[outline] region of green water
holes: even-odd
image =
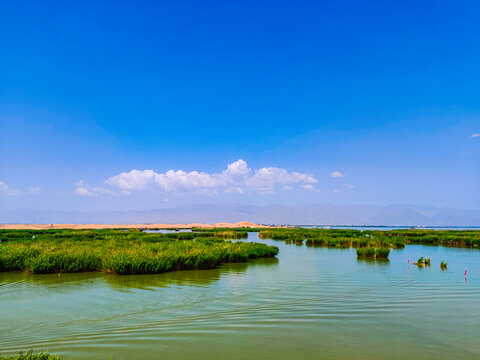
[[[224,359],[404,359],[408,358],[435,359],[480,359],[480,250],[416,246],[390,252],[390,262],[357,261],[354,249],[330,249],[291,245],[268,241],[280,247],[279,259],[257,260],[244,264],[230,264],[214,270],[181,272],[140,276],[116,276],[98,273],[50,275],[34,275],[23,273],[0,273],[0,353],[5,354],[31,349],[52,351],[67,359]],[[422,256],[432,257],[432,267],[420,269],[406,262]],[[449,262],[448,271],[441,271],[438,264],[442,259]],[[468,282],[463,277],[464,267],[468,267]],[[251,233],[249,240],[258,240],[256,233]]]

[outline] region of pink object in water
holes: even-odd
[[[467,273],[467,269],[465,269],[464,277],[465,276],[466,278]]]
[[[409,264],[410,260],[408,259],[407,263]]]

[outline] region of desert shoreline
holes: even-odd
[[[0,229],[19,230],[38,230],[61,229],[125,229],[129,228],[146,229],[181,229],[202,228],[206,229],[223,228],[267,228],[271,226],[268,226],[244,221],[235,223],[223,222],[211,224],[203,223],[175,224],[166,224],[162,223],[146,224],[0,224]]]

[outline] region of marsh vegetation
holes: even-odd
[[[352,247],[359,248],[402,248],[406,245],[412,244],[425,245],[436,245],[458,247],[480,247],[480,231],[474,230],[422,230],[412,229],[383,231],[383,230],[328,229],[313,229],[293,228],[291,229],[270,229],[260,231],[259,237],[265,239],[279,240],[289,242],[299,243],[304,242],[308,246],[316,246],[346,248]]]
[[[431,264],[431,259],[429,258],[420,257],[415,263],[414,261],[414,265],[416,265],[420,267],[425,266],[430,266]]]
[[[380,259],[388,259],[388,256],[390,252],[390,248],[377,248],[368,247],[364,248],[357,248],[356,252],[357,254],[357,258],[361,258]]]
[[[257,243],[247,243],[233,240],[248,238],[247,229],[194,229],[190,232],[156,233],[147,233],[137,229],[97,230],[68,230],[0,230],[0,271],[27,271],[35,273],[79,272],[100,271],[118,274],[138,274],[159,273],[177,270],[208,269],[223,263],[236,262],[243,262],[253,258],[274,257],[278,252],[278,247]],[[258,236],[262,239],[280,240],[290,244],[342,248],[357,248],[357,258],[388,259],[390,249],[402,248],[408,244],[439,245],[461,247],[478,247],[480,243],[480,232],[469,230],[397,230],[383,231],[375,230],[333,229],[274,228],[260,230]],[[430,266],[430,259],[421,257],[415,264],[421,266]],[[440,267],[446,269],[446,263]]]
[[[19,355],[7,356],[1,356],[0,354],[0,360],[60,360],[60,357],[57,356],[44,353],[38,353],[36,354],[32,352],[29,352],[25,353],[20,353]]]
[[[51,273],[101,271],[119,274],[140,274],[159,273],[177,270],[210,269],[222,263],[243,262],[255,258],[274,257],[278,252],[278,247],[257,243],[233,242],[224,239],[237,239],[245,235],[234,231],[196,232],[184,232],[164,234],[158,233],[146,233],[136,230],[123,231],[119,230],[51,230],[43,231],[21,230],[0,231],[0,271],[28,271],[34,273]]]

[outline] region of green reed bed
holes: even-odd
[[[247,231],[233,230],[221,230],[219,231],[216,229],[212,231],[205,231],[202,233],[207,234],[211,234],[216,237],[224,239],[244,239],[248,238],[248,233]]]
[[[360,258],[375,258],[375,248],[359,248],[355,251],[357,252],[357,257]]]
[[[232,242],[219,238],[216,233],[182,233],[168,234],[105,230],[58,230],[56,231],[0,231],[0,271],[20,271],[25,270],[36,273],[103,271],[119,274],[136,274],[159,273],[177,270],[208,269],[229,262],[243,262],[253,258],[274,257],[278,252],[278,247],[257,243]]]
[[[356,252],[357,254],[357,258],[381,259],[384,260],[388,259],[389,254],[391,249],[387,248],[374,248],[368,247],[366,248],[357,248]]]
[[[390,251],[390,249],[388,248],[376,248],[375,251],[375,257],[378,259],[387,259],[389,255]]]
[[[44,353],[38,353],[36,354],[32,352],[29,352],[25,353],[21,353],[18,355],[8,356],[4,356],[0,355],[0,360],[60,360],[60,357],[57,356]]]
[[[381,231],[377,230],[368,232],[375,236],[387,237],[393,239],[397,239],[407,244],[433,245],[437,245],[457,247],[480,247],[480,230],[438,230],[416,229],[406,229],[404,230],[399,230]]]
[[[259,237],[263,239],[270,239],[296,243],[304,241],[307,246],[317,246],[330,247],[347,248],[354,247],[358,248],[369,247],[387,247],[400,248],[404,246],[404,243],[395,239],[384,237],[376,236],[357,230],[344,230],[308,229],[272,229],[259,232]]]
[[[370,247],[381,248],[401,248],[408,244],[437,245],[459,247],[480,247],[480,230],[419,230],[415,229],[395,230],[386,231],[376,230],[332,229],[323,229],[283,228],[281,229],[269,229],[260,231],[259,237],[263,239],[270,239],[289,242],[298,242],[300,238],[308,246],[317,246],[347,248],[351,247],[360,248]]]

